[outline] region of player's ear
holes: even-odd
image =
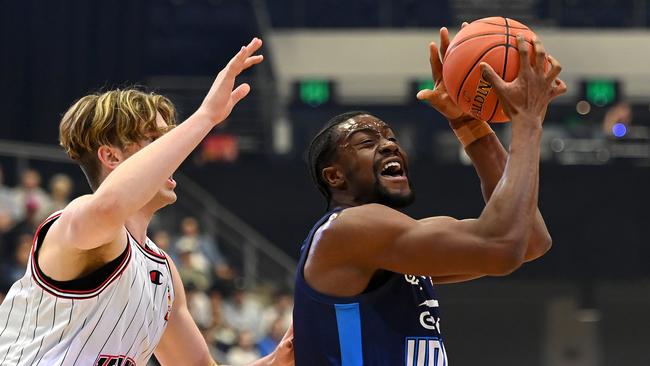
[[[331,187],[340,189],[344,188],[345,182],[344,176],[342,172],[338,167],[334,166],[328,166],[323,169],[321,173],[323,179],[327,185]]]
[[[97,157],[101,165],[105,167],[107,170],[111,171],[115,169],[119,163],[123,161],[124,157],[122,152],[119,148],[112,146],[107,145],[103,145],[98,148]]]

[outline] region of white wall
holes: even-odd
[[[332,79],[338,82],[341,97],[353,101],[396,101],[408,97],[408,80],[430,76],[428,60],[428,44],[432,41],[438,41],[438,30],[431,31],[395,30],[351,30],[321,31],[307,30],[274,32],[269,40],[273,50],[274,66],[281,83],[281,93],[287,95],[291,81],[307,77],[320,77]],[[624,81],[624,94],[634,99],[650,100],[650,32],[635,30],[600,31],[596,30],[571,31],[554,29],[537,30],[549,52],[563,64],[563,79],[568,82],[570,91],[577,92],[577,88],[573,88],[579,78],[587,76],[618,77]]]

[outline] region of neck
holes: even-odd
[[[361,205],[364,203],[356,202],[352,197],[348,196],[333,196],[329,203],[329,208],[332,209],[339,207],[345,208],[357,206]]]
[[[132,215],[126,220],[125,225],[133,237],[140,243],[144,243],[145,238],[147,233],[147,227],[153,216],[154,211],[147,210],[144,208]]]

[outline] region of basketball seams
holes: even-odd
[[[458,66],[451,67],[445,72],[454,85],[455,102],[463,106],[462,110],[469,110],[471,104],[472,90],[476,78],[482,79],[478,65],[481,61],[489,60],[494,64],[494,68],[502,79],[512,78],[515,71],[518,54],[510,56],[511,49],[516,52],[518,48],[516,37],[522,34],[527,45],[522,42],[525,47],[534,47],[533,41],[535,34],[524,25],[514,20],[503,17],[495,17],[484,20],[477,20],[477,27],[472,29],[466,29],[462,35],[453,41],[446,53],[444,61],[449,62],[454,66],[458,61]],[[494,94],[488,96],[484,87],[481,87],[485,100],[478,100],[476,109],[472,114],[477,113],[488,122],[503,121],[505,116],[500,110],[500,102]],[[460,48],[456,46],[469,42],[469,43]],[[515,64],[509,61],[514,57]],[[498,48],[503,46],[503,52]],[[493,109],[490,113],[489,108]]]
[[[502,24],[494,23],[482,20],[477,20],[474,22],[480,23],[487,24],[491,25],[504,27],[506,25]],[[510,25],[509,27],[513,29],[526,30],[528,30],[533,31],[529,28],[524,26],[525,27],[522,27]],[[509,18],[503,18],[507,20]]]
[[[510,28],[508,20],[509,19],[504,17],[505,26],[506,30],[505,39],[506,42],[505,49],[504,61],[501,76],[502,79],[505,79],[505,74],[506,74],[509,52],[509,48],[512,47],[509,42],[510,32]],[[500,102],[497,96],[497,99],[492,113],[486,122],[490,122],[493,119],[499,107]]]
[[[470,40],[478,38],[487,36],[500,35],[507,35],[504,33],[495,32],[491,32],[489,33],[485,33],[475,34],[459,41],[455,43],[447,50],[446,54],[448,54],[458,46],[467,41]],[[510,34],[508,34],[508,37],[515,38],[516,40],[516,35]],[[532,46],[532,42],[526,39],[525,41],[531,44]]]
[[[483,59],[485,55],[494,49],[498,47],[507,46],[504,44],[496,44],[487,49],[481,54],[479,56],[468,70],[460,85],[459,89],[457,93],[456,100],[458,102],[465,83],[467,80],[469,76],[475,68],[478,63]]]

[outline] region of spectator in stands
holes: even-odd
[[[10,231],[16,223],[20,216],[20,210],[14,198],[12,190],[8,186],[4,185],[4,177],[1,165],[0,167],[0,255],[3,258],[11,257],[9,252],[4,250],[4,241],[6,233]]]
[[[215,287],[212,287],[209,292],[210,302],[211,300],[212,323],[209,329],[205,330],[204,335],[206,341],[211,348],[211,352],[217,360],[225,360],[227,351],[237,343],[237,331],[224,321],[222,306],[222,295],[219,289]]]
[[[212,313],[213,315],[212,304],[210,299],[205,291],[199,291],[192,282],[187,286],[185,286],[187,303],[190,314],[201,331],[208,329],[213,324]]]
[[[271,324],[269,329],[267,333],[257,344],[258,350],[262,356],[270,354],[277,346],[283,337],[284,334],[288,328],[285,321],[281,318],[276,318]]]
[[[13,283],[25,275],[25,273],[30,253],[31,253],[32,235],[28,234],[23,234],[18,236],[18,240],[15,246],[16,248],[13,258],[13,261],[8,269],[8,277],[9,283]]]
[[[278,291],[273,295],[272,304],[263,311],[261,318],[263,332],[267,333],[272,331],[273,324],[278,320],[281,322],[281,327],[286,331],[291,324],[293,313],[293,297],[290,291]]]
[[[31,240],[39,224],[42,222],[37,215],[38,211],[42,207],[40,202],[45,202],[35,198],[31,198],[27,197],[24,203],[22,215],[22,219],[8,232],[7,231],[5,246],[7,253],[13,253],[17,249],[16,244],[21,243],[21,238],[25,235],[29,236]],[[33,195],[33,197],[38,197],[40,193]]]
[[[210,271],[210,266],[207,260],[201,253],[194,250],[196,248],[189,242],[185,241],[179,243],[176,249],[177,250],[179,262],[177,264],[178,271],[185,287],[192,286],[201,291],[206,291],[212,285],[212,277]]]
[[[252,331],[255,337],[261,337],[263,332],[260,320],[261,304],[250,294],[243,289],[239,288],[234,290],[228,301],[223,304],[223,315],[229,325],[240,332],[246,330]]]
[[[151,239],[158,247],[166,252],[172,259],[173,263],[179,263],[178,257],[176,251],[172,249],[171,242],[171,238],[168,232],[162,229],[157,229],[152,235]]]
[[[228,350],[226,362],[233,365],[243,365],[251,363],[260,357],[260,352],[255,348],[254,335],[252,331],[244,330],[239,333],[237,345]]]
[[[176,241],[174,246],[177,252],[179,246],[186,246],[196,253],[201,254],[209,263],[214,276],[221,281],[230,281],[234,278],[234,274],[232,270],[221,253],[215,240],[209,235],[201,232],[197,219],[193,217],[185,217],[181,222],[181,235]]]
[[[20,219],[25,220],[29,214],[34,215],[33,219],[37,222],[41,222],[48,214],[46,211],[50,204],[50,198],[46,191],[40,187],[41,181],[41,176],[36,170],[28,169],[21,174],[20,185],[14,189],[13,193],[14,199],[17,203],[20,210]]]
[[[59,173],[53,176],[49,182],[49,189],[50,199],[44,210],[46,216],[56,211],[62,210],[64,208],[68,205],[73,188],[73,182],[67,175]]]

